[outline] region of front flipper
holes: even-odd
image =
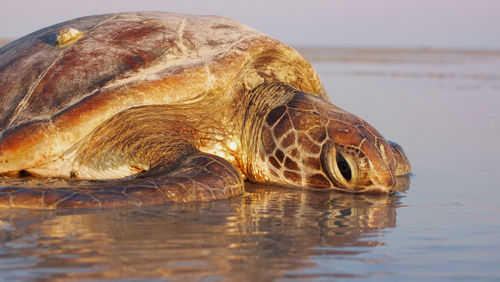
[[[80,185],[73,183],[64,184],[53,188],[40,188],[29,185],[24,187],[4,184],[0,186],[0,207],[43,209],[53,210],[58,209],[134,207],[160,205],[173,202],[186,202],[207,201],[225,199],[242,194],[244,190],[244,184],[238,170],[229,162],[219,157],[198,151],[185,157],[174,170],[166,172],[156,171],[154,175],[150,173],[134,179],[109,182],[96,182]]]

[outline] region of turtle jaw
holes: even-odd
[[[375,173],[372,173],[371,177],[371,181],[374,185],[367,187],[366,191],[369,192],[378,192],[392,194],[395,190],[395,188],[396,180],[393,172],[389,171],[385,171],[381,172],[379,171]]]
[[[376,192],[380,191],[383,192],[392,193],[394,189],[396,183],[395,174],[395,158],[391,147],[386,140],[381,138],[376,138],[376,142],[371,144],[364,150],[369,157],[371,170],[370,171],[370,180],[373,185],[370,190]]]
[[[373,184],[367,191],[382,192],[391,194],[397,191],[406,191],[409,187],[409,176],[411,173],[411,166],[409,160],[400,145],[391,141],[387,141],[385,146],[389,146],[393,154],[393,162],[388,162],[391,160],[387,159],[388,165],[386,170],[376,170],[372,168],[372,171],[370,175],[370,179]]]

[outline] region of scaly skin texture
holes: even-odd
[[[284,185],[317,189],[334,189],[350,192],[392,192],[396,184],[396,177],[410,173],[411,169],[408,161],[400,146],[394,143],[390,144],[367,122],[339,108],[316,96],[302,92],[282,83],[262,84],[253,91],[250,111],[254,108],[252,123],[246,127],[251,127],[242,135],[243,139],[252,142],[247,145],[248,155],[252,158],[248,161],[247,174],[253,182],[274,183]],[[342,173],[342,169],[348,170],[348,174]],[[266,114],[259,114],[262,110]]]
[[[219,17],[202,17],[163,13],[131,13],[80,18],[35,32],[0,49],[0,103],[7,105],[0,110],[0,172],[4,177],[0,190],[0,206],[48,209],[156,205],[171,202],[204,201],[228,198],[242,193],[245,180],[311,189],[335,189],[348,192],[392,192],[396,184],[394,177],[410,173],[409,163],[400,146],[388,142],[372,127],[364,121],[331,104],[313,68],[297,52],[280,42],[234,21]],[[57,184],[47,184],[47,178],[56,179]],[[29,174],[28,181],[20,179]]]

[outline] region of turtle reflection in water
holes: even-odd
[[[31,268],[44,268],[56,258],[54,266],[41,274],[45,280],[64,279],[80,280],[97,279],[121,279],[173,278],[184,281],[198,281],[214,277],[231,281],[267,281],[282,278],[302,280],[309,280],[316,275],[330,280],[347,275],[364,278],[369,274],[379,276],[382,272],[370,273],[370,269],[345,268],[346,264],[373,257],[372,247],[384,245],[387,240],[386,236],[396,226],[398,209],[401,205],[401,195],[330,193],[275,187],[247,182],[244,196],[230,199],[226,201],[167,205],[156,207],[103,210],[88,210],[84,212],[64,211],[47,214],[43,212],[3,210],[0,214],[0,221],[16,230],[3,238],[10,243],[1,245],[0,259],[13,257],[36,258],[39,262]],[[23,277],[35,272],[22,269]],[[328,262],[332,265],[326,272],[323,266]],[[83,271],[68,272],[68,269],[83,269]],[[183,262],[197,262],[187,265]]]
[[[386,140],[368,123],[330,103],[316,72],[307,61],[291,48],[278,41],[230,19],[213,16],[193,16],[165,13],[128,13],[79,18],[40,30],[0,48],[0,125],[2,132],[0,140],[0,173],[11,180],[29,175],[29,180],[14,183],[7,179],[0,189],[0,206],[48,209],[158,205],[171,202],[208,201],[240,195],[244,190],[244,180],[302,188],[322,190],[333,189],[352,193],[371,192],[391,193],[394,189],[396,176],[410,173],[409,162],[399,146]],[[64,180],[58,185],[36,185],[39,178]]]

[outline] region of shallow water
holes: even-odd
[[[404,281],[411,280],[500,280],[500,171],[497,165],[500,155],[500,52],[455,52],[375,50],[303,49],[304,54],[310,57],[334,103],[368,120],[386,137],[401,144],[411,160],[414,172],[409,190],[392,196],[305,192],[275,187],[251,185],[244,196],[235,199],[202,204],[179,204],[153,208],[97,211],[43,212],[20,210],[0,210],[0,280],[74,279],[153,278],[171,278],[175,280],[303,280],[313,278],[319,280],[355,280],[359,279]]]

